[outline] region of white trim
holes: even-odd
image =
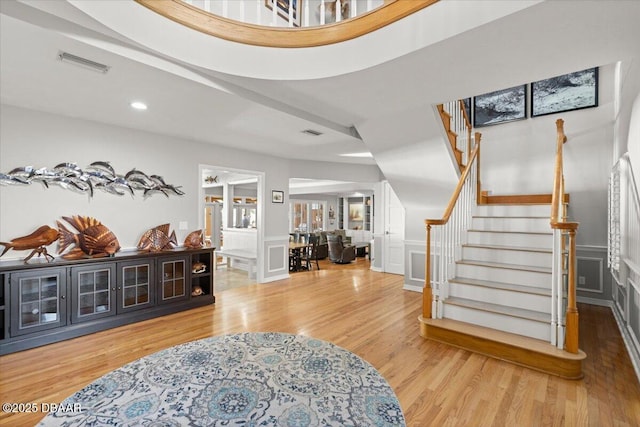
[[[613,314],[617,324],[622,336],[624,342],[627,349],[628,354],[634,367],[638,381],[640,381],[640,354],[636,348],[633,344],[635,340],[624,325],[624,321],[619,317],[618,310],[612,309]]]
[[[404,290],[421,293],[423,292],[423,287],[421,287],[405,283],[403,286],[403,290]]]
[[[576,264],[580,260],[594,261],[598,262],[599,268],[599,283],[598,290],[581,288],[577,284],[577,291],[604,294],[604,275],[603,260],[602,258],[588,257],[584,257],[576,256]]]
[[[261,283],[266,283],[283,280],[291,278],[290,277],[288,273],[284,275],[273,276],[265,277]]]
[[[287,247],[283,244],[278,245],[267,246],[267,273],[271,273],[283,271],[288,271],[288,259],[286,251]],[[270,250],[275,248],[282,248],[282,253],[283,267],[274,269],[271,268],[272,263],[271,262],[271,254]]]
[[[601,251],[606,253],[608,249],[606,246],[592,245],[576,245],[576,249],[578,250],[591,251]]]
[[[426,251],[408,250],[407,252],[409,256],[408,255],[409,261],[408,259],[409,269],[409,280],[422,281],[424,282],[427,279],[424,277],[414,277],[412,273],[413,273],[413,270],[412,265],[413,267],[412,258],[412,254],[417,254],[422,255],[423,258],[426,258]],[[424,270],[423,272],[423,276],[425,274]]]
[[[591,305],[607,307],[613,309],[613,301],[609,300],[598,299],[594,298],[577,296],[577,299],[576,297],[577,302]]]

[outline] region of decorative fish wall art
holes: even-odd
[[[115,235],[105,226],[95,218],[75,215],[71,217],[62,217],[65,221],[76,229],[77,234],[70,230],[61,222],[57,221],[59,234],[58,245],[58,253],[61,254],[69,247],[76,246],[61,257],[67,259],[77,259],[89,257],[92,258],[112,256],[121,249],[119,242]]]
[[[46,188],[55,185],[78,192],[87,194],[92,198],[96,189],[112,194],[121,196],[127,194],[134,196],[136,191],[142,192],[145,198],[157,193],[164,194],[167,198],[171,195],[185,195],[181,187],[166,183],[160,175],[149,175],[135,168],[123,175],[117,174],[108,161],[97,161],[82,169],[75,163],[61,163],[50,169],[44,168],[36,169],[30,166],[16,168],[7,173],[0,173],[0,185],[29,185],[35,182],[39,182]]]
[[[141,238],[137,246],[139,250],[156,252],[168,249],[171,249],[177,245],[177,239],[174,231],[169,232],[170,230],[170,224],[162,224],[146,231]]]

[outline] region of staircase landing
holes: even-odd
[[[427,319],[420,317],[420,333],[425,338],[441,342],[488,356],[513,363],[549,374],[572,380],[583,378],[582,361],[586,358],[586,354],[582,351],[577,354],[568,353],[553,346],[547,342],[510,333],[449,319]]]

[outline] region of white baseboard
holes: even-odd
[[[369,268],[373,271],[383,273],[381,272],[385,272],[382,269],[382,268],[372,266]]]
[[[262,278],[264,279],[260,282],[258,283],[268,283],[281,280],[287,279],[290,277],[289,274],[282,274],[280,275],[273,276]]]
[[[640,380],[640,354],[634,344],[634,340],[633,338],[625,326],[625,322],[619,315],[618,311],[612,306],[612,312],[616,321],[629,355],[639,382]]]
[[[423,289],[423,287],[414,285],[408,284],[405,283],[403,286],[403,290],[406,290],[414,292],[422,293]]]
[[[613,301],[586,297],[578,296],[577,296],[576,300],[580,303],[590,304],[591,305],[602,306],[606,307],[613,308]]]

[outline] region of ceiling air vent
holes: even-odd
[[[312,129],[306,129],[301,132],[310,135],[317,136],[322,135],[322,132],[317,131]]]
[[[81,57],[65,52],[59,52],[58,59],[63,62],[69,63],[80,66],[87,69],[102,73],[107,73],[111,67],[107,65],[103,64]]]

